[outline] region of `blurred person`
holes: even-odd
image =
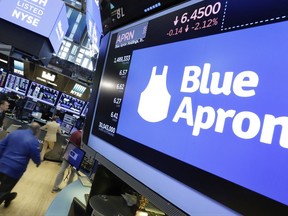
[[[63,180],[64,176],[64,174],[67,168],[71,168],[71,172],[69,176],[67,183],[68,184],[70,184],[72,182],[76,172],[64,158],[63,159],[63,160],[59,171],[55,180],[52,192],[58,192],[62,190],[59,187],[59,186]],[[70,137],[68,143],[72,143],[79,148],[81,148],[82,129],[82,126],[79,126],[76,131],[73,132]]]
[[[61,129],[59,124],[55,121],[58,119],[58,116],[55,116],[51,119],[53,120],[49,122],[45,125],[41,127],[41,130],[47,130],[46,134],[44,138],[44,141],[41,153],[41,159],[43,162],[45,154],[52,150],[53,149],[55,144],[57,140],[57,133],[61,133]]]
[[[0,142],[0,205],[4,200],[4,207],[8,207],[12,200],[16,198],[17,194],[16,192],[11,192],[14,187],[20,179],[26,170],[30,159],[35,163],[37,167],[41,164],[39,143],[36,137],[38,134],[40,129],[40,125],[34,121],[27,130],[15,130],[2,140]]]
[[[0,101],[0,130],[3,130],[3,122],[5,118],[5,112],[9,109],[9,105],[10,105],[8,101],[5,99],[4,99]]]

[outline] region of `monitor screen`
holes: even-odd
[[[7,80],[5,84],[5,89],[7,89],[11,91],[15,92],[21,95],[26,95],[26,93],[28,89],[29,84],[29,80],[21,77],[10,74],[8,74]]]
[[[79,170],[81,166],[81,164],[83,160],[85,155],[85,151],[84,151],[73,144],[71,143],[69,143],[66,148],[64,154],[63,159],[64,159],[72,166],[77,170]]]
[[[274,2],[266,0],[261,2],[261,9],[255,1],[218,1],[187,2],[148,18],[111,32],[105,58],[104,65],[96,65],[103,69],[94,112],[93,127],[88,144],[106,158],[190,215],[207,215],[209,211],[232,215],[237,214],[251,215],[276,211],[287,210],[288,200],[288,176],[285,164],[288,164],[288,140],[286,132],[288,128],[288,104],[286,98],[288,76],[287,71],[288,24],[286,14],[288,7],[287,1]],[[197,211],[190,201],[198,206]]]
[[[59,93],[60,92],[56,90],[46,86],[39,84],[35,82],[32,82],[28,91],[27,96],[28,97],[33,99],[34,100],[40,101],[47,104],[54,106],[56,102]]]
[[[0,18],[43,36],[49,38],[49,39],[54,50],[57,53],[62,41],[68,28],[68,23],[66,11],[66,7],[63,1],[57,0],[52,1],[44,0],[29,0],[25,1],[11,0],[2,0],[0,3]]]
[[[62,122],[61,125],[61,129],[63,134],[64,132],[68,134],[69,134],[73,128],[73,125],[70,124],[66,122]]]
[[[81,114],[81,116],[85,117],[87,115],[89,102],[88,101],[84,108]]]
[[[70,115],[66,113],[64,116],[63,120],[60,125],[61,125],[61,130],[68,134],[71,133],[71,129],[72,130],[74,125],[75,125],[76,120],[77,120],[75,116],[71,115]]]
[[[59,99],[56,107],[57,109],[61,109],[69,112],[72,113],[79,115],[81,114],[81,112],[85,105],[85,101],[83,101],[74,97],[71,96],[64,93],[62,93]]]
[[[24,76],[24,62],[18,60],[14,60],[13,63],[13,71],[14,73],[19,75]]]
[[[27,100],[24,106],[24,109],[28,110],[33,111],[37,103],[36,102]]]

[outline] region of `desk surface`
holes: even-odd
[[[57,195],[50,205],[46,212],[45,216],[61,216],[68,215],[70,207],[71,204],[74,197],[77,197],[82,203],[86,205],[85,194],[89,194],[91,188],[89,187],[84,187],[79,180],[77,180],[63,188],[61,192]]]
[[[92,208],[95,215],[111,215],[132,216],[134,215],[131,208],[127,206],[126,202],[123,197],[120,196],[96,195],[92,197],[91,198],[89,202]]]

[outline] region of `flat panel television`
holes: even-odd
[[[5,85],[5,89],[15,92],[21,95],[26,95],[26,93],[28,89],[29,84],[29,80],[18,76],[16,76],[12,74],[8,74],[8,76]]]
[[[24,76],[24,62],[23,62],[19,60],[13,60],[13,73],[23,76]]]
[[[58,97],[59,93],[60,92],[56,90],[46,86],[39,84],[35,82],[32,82],[28,91],[27,96],[28,97],[34,99],[32,100],[40,101],[47,104],[54,106]]]
[[[83,101],[74,97],[71,96],[64,93],[62,93],[59,99],[56,107],[57,109],[61,109],[69,112],[72,113],[79,115],[81,114],[81,112],[85,105],[85,101]]]
[[[103,72],[95,106],[94,115],[92,132],[89,138],[88,145],[110,161],[179,208],[189,215],[269,215],[287,213],[288,205],[288,175],[287,171],[288,157],[288,103],[286,97],[288,90],[288,51],[288,24],[287,17],[288,1],[261,1],[261,8],[256,0],[232,1],[213,0],[197,2],[189,1],[152,16],[113,31],[105,36],[109,39],[104,64],[96,66]]]

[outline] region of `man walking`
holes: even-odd
[[[32,122],[29,129],[23,130],[18,130],[14,131],[2,140],[0,142],[0,205],[4,200],[4,207],[8,207],[13,199],[18,195],[15,192],[11,193],[11,191],[20,179],[26,170],[30,159],[35,163],[37,167],[41,164],[40,155],[40,149],[38,140],[36,137],[40,130],[40,126],[37,122]]]

